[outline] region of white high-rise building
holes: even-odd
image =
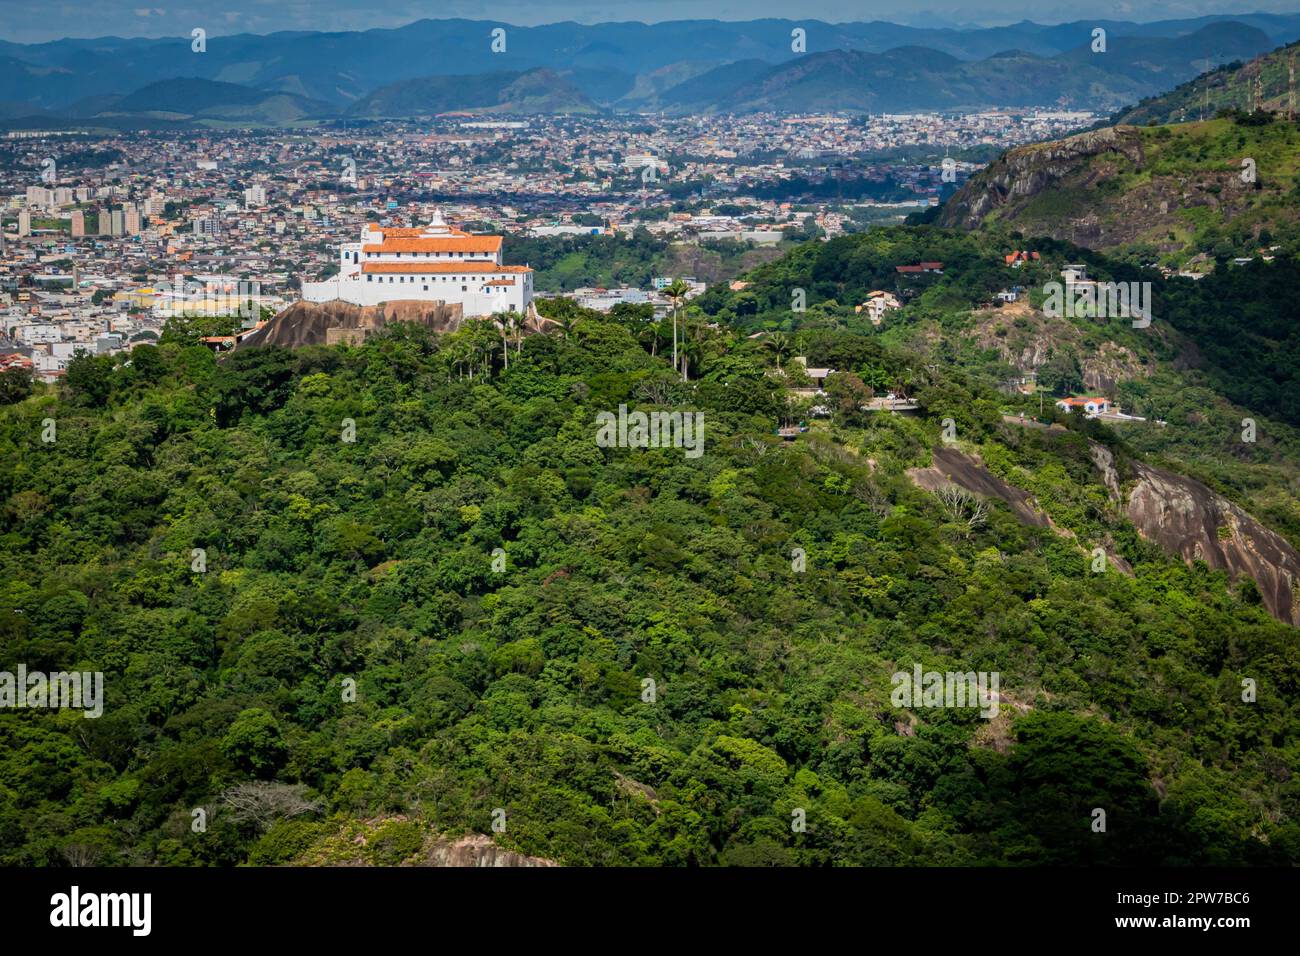
[[[436,212],[429,226],[414,228],[385,228],[370,222],[361,228],[360,241],[340,246],[340,272],[323,282],[303,282],[303,300],[317,302],[340,300],[363,306],[399,300],[437,301],[461,305],[464,317],[484,316],[502,312],[529,313],[533,297],[533,271],[526,266],[504,265],[501,258],[502,236],[471,235],[448,226]]]

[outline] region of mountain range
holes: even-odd
[[[1056,105],[1110,111],[1168,90],[1212,65],[1248,59],[1300,38],[1300,15],[1259,14],[1156,22],[1086,21],[1047,26],[1026,22],[1004,27],[966,30],[912,28],[882,22],[831,24],[811,20],[693,21],[516,27],[494,21],[422,20],[394,30],[207,37],[199,52],[190,38],[63,40],[39,44],[0,43],[0,121],[9,127],[251,124],[270,125],[336,118],[415,116],[451,110],[521,112],[661,111],[675,113],[825,110],[878,111]],[[1107,30],[1106,52],[1092,51],[1093,30]],[[175,96],[154,88],[169,85]]]

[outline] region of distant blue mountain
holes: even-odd
[[[129,95],[158,83],[190,78],[258,91],[252,94],[209,87],[187,87],[198,101],[169,100],[170,112],[195,116],[214,110],[236,114],[253,101],[272,93],[290,96],[254,113],[291,119],[346,111],[383,88],[432,77],[531,76],[535,87],[519,103],[564,106],[626,109],[713,110],[836,108],[870,109],[1068,102],[1079,107],[1110,108],[1167,90],[1197,74],[1203,63],[1253,56],[1300,37],[1300,15],[1251,14],[1137,24],[1118,21],[1085,21],[1047,26],[1026,21],[1008,26],[965,30],[909,27],[883,22],[830,24],[815,20],[675,21],[660,23],[553,24],[523,28],[495,21],[423,20],[395,29],[334,33],[208,36],[205,52],[192,52],[190,39],[68,39],[31,45],[0,42],[0,117],[31,110],[42,116],[64,115],[97,97]],[[1109,53],[1099,58],[1087,47],[1096,26],[1108,30]],[[413,86],[399,95],[393,88],[382,98],[383,112],[411,99]],[[494,79],[470,84],[467,100],[482,99]],[[493,52],[492,30],[505,29],[505,52]],[[796,54],[790,34],[804,29],[807,49]],[[861,90],[835,87],[848,83],[865,84]]]

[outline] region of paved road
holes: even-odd
[[[1057,430],[1062,431],[1066,430],[1064,426],[1058,423],[1046,424],[1025,416],[1013,415],[1002,415],[1003,421],[1023,426],[1048,430]]]

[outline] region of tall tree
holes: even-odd
[[[675,279],[662,291],[672,304],[673,320],[673,363],[674,369],[679,369],[678,326],[678,315],[681,305],[689,291],[689,287],[680,279]]]

